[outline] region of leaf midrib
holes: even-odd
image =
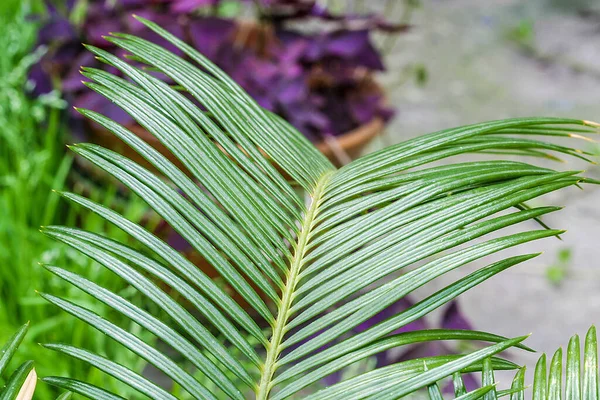
[[[300,278],[300,273],[304,264],[304,260],[307,249],[311,231],[318,214],[319,207],[328,182],[333,172],[330,172],[323,175],[318,181],[314,191],[310,196],[311,201],[303,220],[300,228],[300,232],[297,239],[294,254],[290,261],[290,266],[285,285],[282,292],[281,302],[278,307],[277,317],[274,324],[271,338],[267,347],[267,351],[265,363],[261,371],[261,377],[257,391],[256,400],[267,400],[273,385],[273,377],[278,366],[277,362],[282,349],[281,345],[287,330],[288,321],[290,316],[290,310],[295,297],[295,291]]]

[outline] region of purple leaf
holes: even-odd
[[[355,31],[347,30],[349,31],[342,31],[340,30],[325,36],[326,45],[325,50],[330,55],[346,58],[352,58],[357,56],[366,45],[368,45],[368,36],[369,32],[365,30]]]
[[[85,87],[81,81],[85,78],[81,75],[80,70],[81,66],[89,66],[93,65],[98,64],[93,54],[88,52],[84,52],[79,55],[74,61],[71,65],[69,72],[63,77],[62,84],[62,90],[66,92],[74,92],[82,89]]]
[[[48,45],[52,43],[69,41],[77,37],[76,31],[75,30],[67,19],[57,16],[42,26],[38,32],[38,44]]]
[[[201,7],[214,6],[219,3],[219,0],[175,0],[172,4],[170,8],[171,11],[177,13],[190,13]]]
[[[102,37],[105,36],[112,32],[117,32],[121,30],[121,26],[120,22],[117,17],[113,15],[112,18],[99,18],[96,20],[86,22],[85,27],[85,32],[86,38],[92,45],[106,47],[112,45]]]
[[[170,51],[180,56],[184,53],[166,39],[147,28],[136,33],[136,35]],[[159,18],[155,18],[153,22],[155,22],[175,36],[183,40],[185,37],[184,27],[182,25],[178,24],[176,20],[170,16],[164,15]]]
[[[51,76],[44,70],[42,63],[38,63],[33,65],[30,69],[28,74],[28,78],[34,85],[32,92],[33,96],[38,96],[42,94],[49,93],[53,88]]]
[[[474,329],[472,325],[461,312],[459,305],[457,300],[453,300],[447,307],[442,317],[441,326],[444,329],[470,330]]]
[[[471,373],[467,374],[461,374],[464,384],[465,388],[468,393],[481,387],[474,374]],[[443,389],[443,393],[449,394],[454,393],[454,389],[452,380],[445,385]]]
[[[133,123],[133,118],[114,103],[102,96],[92,91],[88,91],[81,95],[77,96],[73,102],[73,105],[78,108],[91,109],[102,114],[120,124],[126,126]]]
[[[235,23],[230,20],[220,18],[206,17],[207,18],[196,19],[192,20],[189,25],[189,32],[193,45],[202,53],[206,56],[211,59],[215,58],[220,47],[231,41],[236,27]]]

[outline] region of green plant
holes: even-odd
[[[35,389],[37,378],[33,365],[33,361],[25,361],[13,372],[0,389],[0,399],[7,399],[30,400],[32,397]],[[22,341],[28,329],[28,323],[17,331],[4,346],[0,351],[0,380],[2,377],[7,367]]]
[[[567,137],[595,132],[598,125],[587,121],[553,118],[523,118],[491,122],[450,129],[416,138],[361,158],[337,170],[316,149],[282,119],[258,107],[232,80],[189,46],[151,22],[139,20],[182,50],[191,61],[186,61],[152,43],[130,35],[113,34],[106,39],[175,82],[174,87],[98,48],[88,47],[98,57],[130,78],[126,80],[101,70],[84,68],[89,87],[119,105],[165,145],[182,162],[182,170],[125,128],[91,109],[78,111],[110,131],[142,155],[159,172],[155,173],[113,152],[92,144],[73,145],[72,150],[119,180],[141,197],[215,268],[229,287],[226,291],[166,243],[112,209],[72,192],[61,196],[93,212],[123,230],[145,248],[138,250],[103,235],[77,228],[45,226],[43,233],[72,247],[118,275],[145,299],[127,299],[78,273],[55,266],[45,266],[51,273],[80,289],[158,337],[170,351],[158,349],[139,338],[122,323],[103,318],[85,306],[45,292],[43,298],[99,330],[164,373],[192,398],[281,399],[295,396],[307,399],[393,399],[426,388],[431,398],[442,398],[436,382],[451,375],[460,393],[462,372],[482,371],[484,388],[458,398],[497,398],[491,371],[519,367],[495,355],[510,347],[523,348],[524,337],[512,339],[478,331],[434,330],[392,333],[498,273],[538,255],[528,254],[501,259],[465,276],[404,311],[355,335],[348,332],[397,300],[439,276],[475,260],[527,242],[563,233],[552,229],[529,230],[475,242],[486,234],[557,211],[559,207],[527,207],[526,201],[562,188],[595,181],[579,176],[577,171],[559,172],[520,162],[486,161],[433,166],[429,163],[472,152],[550,157],[547,152],[554,151],[585,159],[585,154],[571,148],[535,140],[534,136]],[[370,371],[311,394],[311,385],[332,373],[382,351],[414,343],[436,340],[475,340],[493,343],[469,354],[415,359]],[[77,346],[52,343],[44,346],[90,364],[153,399],[174,399],[164,386],[130,369],[129,365]],[[43,381],[95,399],[121,399],[107,389],[67,377],[45,377]],[[252,309],[269,328],[263,331],[248,312]],[[247,310],[234,301],[230,294],[237,293],[248,305]],[[147,309],[150,303],[164,311],[166,318]],[[593,364],[586,373],[598,378]]]
[[[108,226],[104,220],[61,200],[59,196],[51,193],[51,189],[65,190],[73,159],[66,151],[66,127],[61,122],[61,113],[65,105],[56,92],[35,99],[26,95],[31,84],[27,80],[27,70],[40,56],[41,52],[29,53],[36,37],[36,27],[25,19],[29,11],[25,7],[14,15],[0,18],[0,123],[0,290],[2,301],[0,305],[0,343],[8,340],[16,329],[27,321],[31,321],[28,335],[15,356],[18,363],[32,359],[36,359],[36,370],[41,374],[60,373],[88,380],[109,387],[105,377],[87,364],[41,356],[47,353],[36,343],[47,341],[69,342],[104,352],[125,362],[132,358],[127,352],[117,352],[118,348],[101,333],[70,316],[66,315],[39,298],[34,291],[58,291],[78,301],[89,301],[86,295],[57,278],[49,277],[39,262],[67,264],[77,264],[79,273],[85,273],[100,284],[109,286],[129,298],[137,296],[113,274],[67,247],[39,234],[39,226],[55,224],[75,224],[96,231],[101,231],[126,241],[128,237],[114,227]],[[86,192],[98,201],[108,206],[119,205],[116,188],[90,189],[77,184],[72,189],[77,192]],[[139,221],[147,215],[147,206],[138,199],[133,198],[118,207],[132,220]],[[56,396],[56,389],[40,384],[35,398],[53,400]],[[95,311],[105,315],[111,314],[108,308],[93,304]],[[156,221],[146,219],[150,230]],[[124,390],[122,386],[111,386],[115,390]],[[135,369],[141,370],[144,364],[140,363]]]
[[[560,286],[569,273],[570,265],[572,257],[571,250],[568,248],[562,248],[557,253],[557,259],[555,263],[547,267],[546,272],[546,277],[550,283],[556,286]]]

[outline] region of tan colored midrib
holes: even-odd
[[[272,386],[272,379],[277,368],[277,361],[281,351],[280,347],[282,343],[289,317],[289,311],[294,300],[294,292],[298,283],[298,277],[303,265],[303,261],[314,222],[318,214],[318,211],[324,191],[326,185],[329,181],[330,173],[323,176],[319,181],[314,192],[311,196],[311,203],[304,217],[296,244],[296,251],[291,259],[289,272],[283,292],[281,302],[278,308],[277,318],[274,326],[272,335],[267,348],[267,356],[261,372],[261,377],[257,391],[256,400],[267,400]]]

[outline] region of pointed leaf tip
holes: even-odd
[[[583,124],[589,126],[593,127],[600,128],[600,124],[592,121],[586,120],[582,120]]]

